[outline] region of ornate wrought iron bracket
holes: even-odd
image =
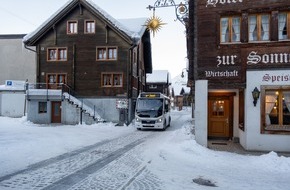
[[[178,20],[183,24],[185,25],[187,23],[188,19],[188,1],[190,0],[182,0],[185,2],[180,2],[180,4],[177,4],[173,1],[175,0],[157,0],[152,7],[152,5],[150,5],[147,7],[149,10],[153,10],[154,12],[156,8],[160,8],[173,7],[175,8],[176,20]]]

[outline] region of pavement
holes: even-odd
[[[213,150],[220,151],[224,151],[231,152],[244,155],[255,155],[259,156],[260,155],[269,153],[270,152],[260,151],[250,151],[246,150],[237,142],[230,140],[208,140],[208,148]],[[278,152],[276,153],[280,156],[290,157],[290,152]]]

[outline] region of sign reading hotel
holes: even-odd
[[[216,7],[217,4],[225,5],[226,4],[238,3],[242,3],[244,1],[242,0],[207,0],[207,4],[206,7],[211,6]]]

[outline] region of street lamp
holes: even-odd
[[[183,68],[182,70],[181,77],[184,78],[184,69],[187,73],[188,72],[187,68]]]

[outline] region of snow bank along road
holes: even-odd
[[[162,136],[167,135],[181,124],[175,123],[181,115],[172,115],[172,120],[171,127],[164,131],[134,131],[128,135],[121,136],[121,137],[105,141],[68,153],[34,164],[25,169],[0,178],[0,190],[17,189],[53,189],[57,190],[62,189],[102,189],[107,190],[112,189],[137,190],[162,189],[162,183],[160,179],[152,173],[145,167],[151,162],[141,155],[143,150],[142,146],[151,142],[158,142]],[[158,143],[153,145],[158,146]]]

